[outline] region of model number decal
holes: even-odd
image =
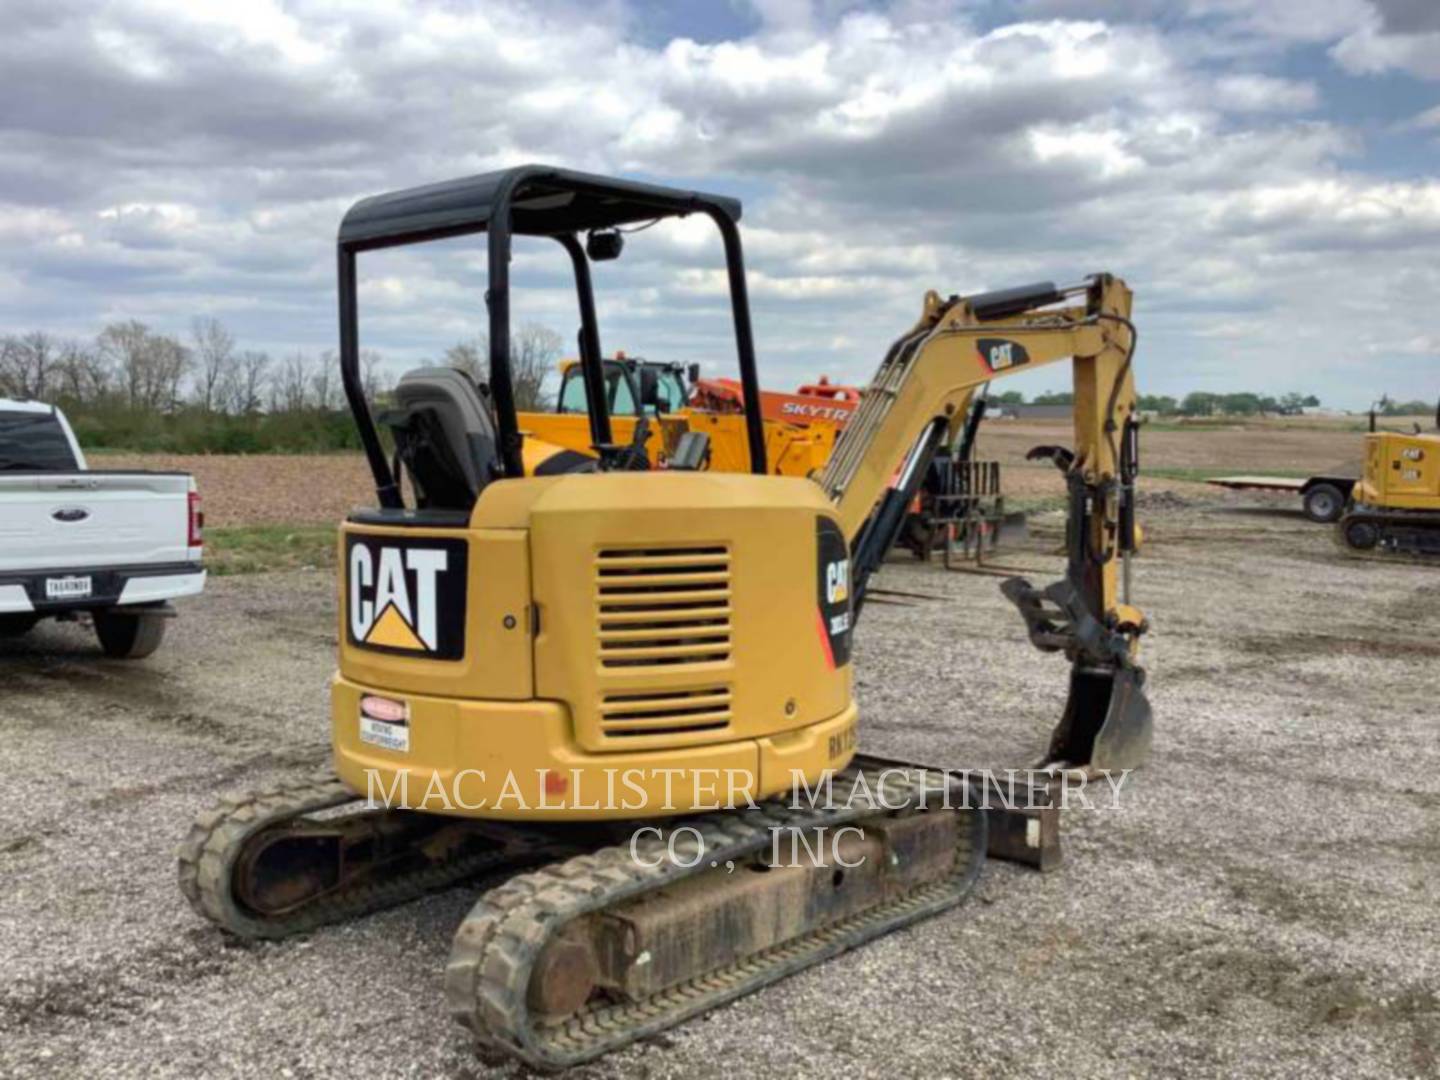
[[[837,759],[853,751],[857,745],[856,725],[852,723],[840,732],[829,737],[828,742],[828,755],[831,760]]]
[[[852,583],[848,544],[838,525],[832,519],[821,517],[817,519],[817,606],[822,647],[832,668],[842,667],[849,661],[852,614]]]

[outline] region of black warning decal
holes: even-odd
[[[817,521],[818,614],[820,638],[832,667],[839,668],[848,663],[850,658],[850,634],[852,615],[849,549],[842,531],[834,521],[821,516]]]
[[[379,651],[438,659],[461,659],[465,651],[465,603],[467,580],[467,545],[465,540],[379,537],[352,534],[347,537],[345,616],[347,636],[351,644]]]

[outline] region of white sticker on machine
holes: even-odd
[[[359,735],[361,742],[394,752],[409,752],[409,703],[367,694],[360,700]]]

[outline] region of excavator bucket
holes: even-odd
[[[1127,639],[1092,616],[1074,584],[1068,577],[1038,589],[1022,578],[1012,577],[1001,584],[1001,592],[1016,605],[1033,644],[1043,652],[1064,652],[1073,661],[1066,709],[1052,736],[1043,766],[1113,772],[1138,767],[1147,759],[1152,741],[1152,710],[1144,692],[1145,671],[1131,660]]]
[[[1072,670],[1068,700],[1062,719],[1052,735],[1046,762],[1047,766],[1082,768],[1100,772],[1117,772],[1141,766],[1148,759],[1153,737],[1152,710],[1144,691],[1145,672],[1138,667],[1090,668],[1077,664]]]

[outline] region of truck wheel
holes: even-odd
[[[1343,514],[1346,503],[1346,497],[1338,487],[1332,484],[1320,483],[1306,491],[1303,497],[1303,507],[1305,515],[1313,522],[1328,524],[1337,521]]]
[[[40,616],[32,614],[25,613],[23,614],[8,614],[0,615],[0,638],[18,637],[24,635],[38,623]]]
[[[102,648],[108,657],[124,659],[140,659],[150,656],[160,646],[165,633],[166,617],[153,614],[121,614],[99,610],[93,616],[96,633]]]

